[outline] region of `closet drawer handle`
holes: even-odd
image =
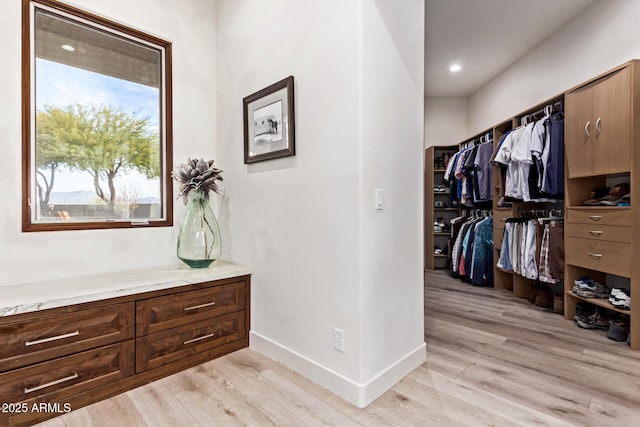
[[[595,259],[599,259],[602,258],[603,255],[602,254],[592,253],[588,253],[588,255]]]
[[[201,308],[212,306],[216,304],[215,300],[211,302],[207,303],[189,307],[186,307],[182,310],[186,311],[195,310]]]
[[[590,136],[589,128],[590,126],[590,121],[587,121],[584,128],[585,134],[587,138]]]
[[[594,221],[598,221],[603,218],[601,217],[603,216],[598,215],[590,215],[589,218],[590,219]]]
[[[209,338],[213,337],[216,334],[212,333],[210,334],[209,334],[199,337],[183,342],[184,345],[203,340]]]
[[[73,332],[64,334],[52,337],[44,338],[32,341],[27,341],[25,342],[25,346],[30,346],[44,343],[54,341],[79,335],[79,331],[75,331]]]
[[[598,119],[596,121],[596,126],[595,124],[597,134],[600,134],[601,132],[601,119],[599,116]]]
[[[589,234],[596,236],[598,236],[602,235],[603,232],[598,230],[591,230],[590,229]]]
[[[37,391],[42,389],[68,381],[78,378],[79,374],[75,373],[73,375],[53,381],[42,385],[30,388],[25,388],[24,390],[24,394],[26,394]]]

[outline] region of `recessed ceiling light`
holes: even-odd
[[[454,63],[455,64],[451,64],[449,68],[449,71],[453,73],[459,72],[462,68],[460,64]]]
[[[71,52],[75,51],[75,48],[73,46],[66,44],[65,44],[60,47],[65,50]]]

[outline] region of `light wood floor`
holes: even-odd
[[[358,409],[285,367],[248,348],[46,422],[42,426],[216,426],[220,425],[279,426],[325,425],[346,426],[511,426],[515,425],[592,426],[640,426],[640,354],[630,351],[626,345],[608,340],[604,333],[580,329],[560,316],[513,297],[509,292],[471,286],[450,278],[444,272],[426,273],[425,298],[425,337],[428,347],[428,361],[365,409]]]

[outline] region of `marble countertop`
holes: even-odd
[[[164,289],[191,284],[252,274],[249,267],[217,261],[208,268],[192,269],[186,266],[173,266],[143,270],[136,270],[32,283],[4,286],[0,287],[0,317],[43,310],[76,304]]]

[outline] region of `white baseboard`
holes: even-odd
[[[257,333],[250,331],[250,348],[259,352],[285,365],[318,384],[352,404],[360,408],[365,407],[426,361],[426,344],[424,343],[388,367],[366,383],[360,384],[313,361]]]

